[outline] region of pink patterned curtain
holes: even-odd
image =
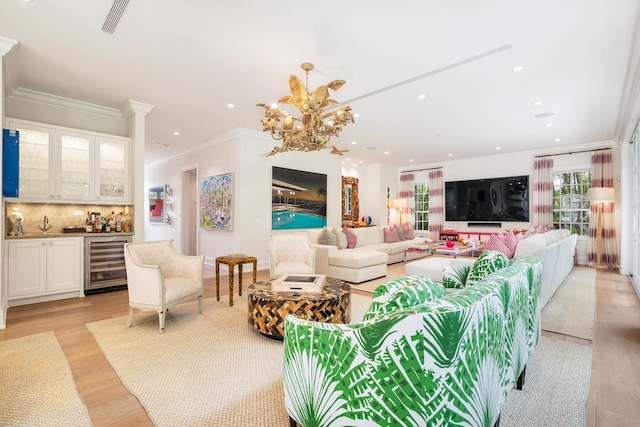
[[[613,269],[617,269],[619,263],[617,249],[614,210],[614,202],[599,202],[590,204],[589,234],[587,247],[588,255],[588,262],[589,266],[594,266],[601,265]],[[593,152],[591,158],[591,166],[592,170],[591,183],[591,187],[613,187],[612,160],[611,149],[607,149]],[[602,227],[601,232],[602,244],[600,261],[598,261],[597,249],[598,237],[598,204],[602,205],[601,212]]]
[[[414,223],[415,196],[414,195],[414,174],[411,172],[404,172],[400,175],[399,198],[406,200],[406,208],[403,208],[402,215],[403,213],[403,221],[408,222]]]
[[[429,225],[430,238],[434,240],[438,240],[441,231],[444,225],[444,187],[443,168],[433,170],[429,171],[429,215],[428,219]]]
[[[533,193],[532,197],[533,207],[532,222],[534,226],[540,225],[543,226],[547,225],[551,227],[553,223],[553,159],[550,155],[544,157],[536,158],[534,164]]]

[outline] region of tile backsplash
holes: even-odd
[[[52,233],[62,233],[64,227],[85,227],[86,224],[87,212],[100,212],[103,216],[107,216],[113,212],[116,214],[123,212],[130,218],[133,224],[134,207],[131,205],[91,205],[69,204],[21,203],[20,203],[7,202],[5,207],[6,221],[16,207],[22,215],[23,229],[23,233],[29,233],[40,232],[37,226],[43,226],[45,214],[47,216],[49,225],[53,227],[48,231]],[[76,212],[82,212],[82,215],[75,215]],[[10,229],[9,224],[7,224],[6,231]]]

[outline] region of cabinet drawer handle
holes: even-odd
[[[42,241],[41,246],[45,246],[45,243],[43,242]]]

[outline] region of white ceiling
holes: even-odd
[[[294,1],[131,0],[113,34],[100,30],[114,0],[0,0],[0,35],[18,41],[15,70],[7,84],[7,93],[23,88],[119,109],[130,99],[156,106],[147,116],[146,162],[153,162],[208,141],[237,126],[261,132],[263,111],[256,103],[271,103],[288,93],[289,74],[305,78],[299,64],[311,61],[315,66],[309,77],[310,90],[337,78],[348,82],[331,97],[340,102],[348,101],[359,117],[332,144],[350,151],[344,155],[355,162],[407,165],[428,163],[494,154],[537,149],[557,150],[558,146],[614,140],[638,4],[636,0],[516,0],[474,1],[408,0]],[[538,113],[554,113],[548,118],[534,118]],[[512,72],[514,66],[524,66],[524,71]],[[265,153],[277,144],[265,143]]]

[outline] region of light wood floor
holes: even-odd
[[[102,353],[85,324],[92,321],[128,315],[128,302],[126,290],[88,296],[82,299],[73,299],[9,308],[6,329],[0,331],[0,341],[53,330],[68,359],[79,390],[88,408],[95,426],[152,426],[151,422],[140,403],[122,384]],[[640,302],[628,278],[613,272],[599,270],[597,274],[597,306],[593,342],[555,335],[561,338],[593,346],[592,372],[587,407],[587,426],[640,426]],[[205,274],[205,298],[215,297],[215,281],[210,268]],[[228,277],[221,277],[221,294],[228,295]],[[268,271],[258,271],[258,280],[268,279]],[[245,290],[246,284],[251,283],[251,273],[245,273],[243,279]],[[388,267],[392,269],[403,269],[401,263]],[[237,274],[235,280],[236,290],[238,278]]]

